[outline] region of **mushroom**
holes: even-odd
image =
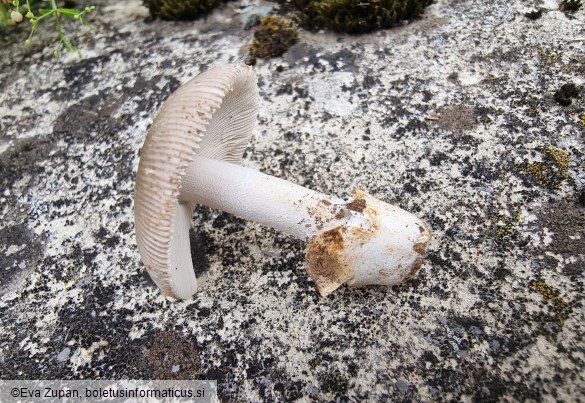
[[[354,190],[349,200],[326,195],[239,165],[256,120],[258,101],[257,79],[252,69],[245,65],[218,65],[192,79],[172,94],[160,109],[147,135],[141,154],[136,181],[135,202],[135,226],[138,250],[149,274],[164,294],[180,299],[190,298],[198,289],[192,263],[189,236],[194,204],[202,204],[265,225],[309,242],[307,257],[307,270],[322,297],[326,296],[341,285],[360,286],[372,284],[393,285],[413,277],[422,264],[426,246],[431,237],[430,231],[422,221],[407,211],[378,200],[359,189]]]

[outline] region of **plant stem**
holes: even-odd
[[[64,40],[64,35],[62,30],[62,26],[59,12],[57,12],[57,8],[56,1],[54,0],[50,0],[52,11],[55,15],[55,22],[57,27],[59,38],[61,43],[65,45],[68,50],[72,50],[67,46],[67,44]]]
[[[3,4],[1,5],[0,6],[0,27],[4,27],[8,26],[8,23],[11,19],[8,13],[7,6]]]

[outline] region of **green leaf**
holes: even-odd
[[[79,10],[64,8],[57,8],[57,12],[58,12],[61,14],[69,16],[74,16],[79,14],[80,12]]]

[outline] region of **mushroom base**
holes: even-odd
[[[355,200],[361,200],[362,212],[354,212],[363,215],[363,222],[368,224],[361,226],[339,226],[315,236],[311,242],[307,255],[307,271],[314,281],[321,296],[326,296],[345,283],[351,286],[380,285],[395,285],[412,278],[416,273],[422,264],[427,244],[431,238],[430,232],[424,223],[415,216],[399,208],[377,200],[357,188],[353,193]]]

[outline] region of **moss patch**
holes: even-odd
[[[144,5],[148,8],[152,17],[170,20],[192,20],[207,14],[221,3],[228,0],[143,0]]]
[[[277,57],[282,55],[294,44],[298,41],[298,32],[291,20],[275,16],[267,16],[262,19],[260,24],[254,33],[254,38],[250,50],[250,56],[262,58]]]
[[[433,0],[371,0],[367,1],[355,0],[326,0],[322,1],[304,0],[291,0],[290,4],[297,12],[296,17],[300,25],[311,30],[327,29],[339,32],[354,34],[365,33],[394,26],[403,21],[418,17],[423,13],[425,7],[431,4]]]

